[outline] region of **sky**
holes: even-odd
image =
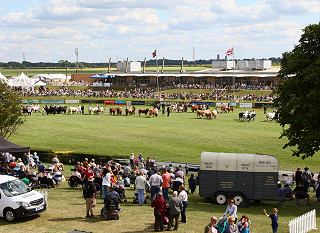
[[[234,47],[235,59],[281,57],[283,52],[291,51],[298,44],[303,28],[310,24],[318,24],[320,20],[320,0],[262,0],[258,1],[248,0],[0,0],[0,62],[16,61],[22,62],[24,53],[25,60],[31,62],[57,62],[61,60],[76,61],[75,49],[78,48],[79,62],[108,62],[110,57],[113,62],[124,60],[128,57],[130,61],[147,60],[152,59],[152,52],[156,49],[158,58],[193,60],[194,59],[216,59],[218,53],[222,59],[228,49]]]

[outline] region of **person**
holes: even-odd
[[[165,103],[163,101],[162,106],[162,116],[165,115]]]
[[[185,189],[185,186],[183,185],[182,184],[179,188],[179,198],[182,202],[183,206],[183,208],[181,212],[181,220],[180,222],[186,223],[186,209],[188,206],[188,198],[187,193]]]
[[[192,194],[195,192],[197,184],[197,181],[193,173],[192,173],[190,178],[188,180],[189,187],[191,191]]]
[[[46,168],[45,164],[44,164],[40,161],[39,160],[38,170],[40,171],[44,171]]]
[[[134,166],[134,153],[132,153],[130,157],[130,163],[132,169]]]
[[[248,222],[245,222],[242,227],[241,227],[239,232],[242,233],[250,233],[249,225]]]
[[[104,167],[102,174],[101,173],[102,183],[102,191],[103,199],[105,199],[109,189],[111,185],[111,173],[109,169],[105,168]]]
[[[151,176],[149,180],[149,182],[151,186],[151,202],[153,202],[154,198],[154,196],[158,194],[160,191],[160,186],[161,186],[163,181],[161,176],[160,176],[157,171],[156,173]]]
[[[183,208],[183,206],[182,202],[177,195],[178,195],[177,191],[174,191],[173,193],[173,197],[170,199],[169,204],[169,221],[167,229],[169,232],[173,224],[173,220],[175,220],[174,230],[178,230],[179,221],[179,217],[181,212]]]
[[[137,191],[138,197],[139,205],[142,206],[144,201],[144,196],[146,181],[146,177],[145,179],[143,171],[140,171],[138,176],[136,177],[135,182],[135,186]]]
[[[247,222],[248,223],[248,227],[246,228],[249,228],[251,224],[251,223],[247,215],[243,215],[239,220],[238,222],[238,226],[239,232],[241,228],[244,224],[245,223]]]
[[[167,168],[163,168],[163,172],[162,179],[163,181],[162,186],[162,190],[163,196],[167,204],[169,201],[169,194],[168,192],[170,187],[171,175],[167,172]]]
[[[223,217],[225,217],[228,213],[229,217],[232,216],[235,218],[235,223],[234,221],[235,225],[237,221],[237,205],[236,207],[234,199],[230,199],[228,203],[228,205],[225,212]]]
[[[118,193],[115,189],[115,186],[111,184],[109,187],[108,193],[106,194],[106,198],[116,198],[118,202],[119,203],[121,199],[120,200],[120,195]],[[118,207],[119,209],[119,205],[118,203]]]
[[[283,194],[285,198],[290,198],[288,199],[293,200],[293,190],[289,187],[289,183],[286,183],[283,189]]]
[[[295,172],[294,176],[294,180],[296,183],[297,186],[302,180],[301,179],[302,172],[300,168],[299,166]]]
[[[93,183],[94,178],[95,177],[91,176],[88,178],[88,182],[85,188],[86,190],[84,197],[85,197],[86,201],[86,218],[97,218],[93,215],[93,211],[96,205],[96,198],[95,200],[96,193],[96,189],[94,184]],[[90,212],[91,216],[89,214]]]
[[[218,220],[217,221],[217,217],[213,216],[211,218],[211,222],[205,227],[204,232],[205,233],[218,233],[218,229],[216,225]]]
[[[181,182],[184,183],[184,181],[185,177],[183,172],[181,168],[181,167],[180,165],[177,169],[177,172],[175,173],[175,177],[178,177],[179,174],[180,176],[183,181]]]
[[[273,214],[269,215],[267,213],[265,209],[263,210],[266,216],[271,218],[271,224],[273,232],[273,233],[277,233],[278,227],[278,209],[276,208],[273,209]]]
[[[123,170],[123,174],[126,176],[129,176],[131,172],[131,168],[128,163],[127,163]]]
[[[301,181],[297,187],[296,185],[296,188],[292,191],[295,193],[296,205],[299,205],[299,199],[303,199],[307,198],[307,205],[310,205],[310,194],[309,196],[308,191],[307,189]]]
[[[281,184],[279,181],[277,191],[277,196],[278,198],[282,198],[283,196],[283,189]]]
[[[54,170],[54,174],[53,179],[56,183],[56,185],[59,185],[59,183],[62,179],[62,174],[55,166]]]
[[[229,215],[228,219],[227,223],[228,221],[225,231],[225,233],[238,233],[238,229],[236,225],[236,218],[234,216],[230,216]]]
[[[162,196],[162,192],[160,192],[157,194],[157,198],[151,203],[151,207],[155,208],[154,209],[154,214],[155,218],[154,229],[156,232],[160,230],[161,231],[165,230],[164,229],[164,224],[163,222],[165,213],[166,203],[166,202]]]
[[[169,118],[170,114],[170,106],[168,106],[167,109],[167,115]]]
[[[0,169],[0,174],[3,175],[7,175],[8,173],[8,171],[6,167],[5,168],[5,164],[0,161],[0,166],[1,164]]]
[[[304,170],[301,175],[301,179],[303,183],[307,190],[308,193],[309,191],[310,186],[311,178],[312,177],[310,172],[308,170],[310,169],[307,167],[305,167]]]

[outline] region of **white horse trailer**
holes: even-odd
[[[277,158],[271,155],[253,154],[221,153],[211,152],[202,152],[199,175],[199,193],[201,197],[212,198],[218,204],[224,205],[230,197],[234,199],[237,205],[246,205],[250,199],[256,201],[265,200],[277,200],[277,184],[278,178],[279,162]]]

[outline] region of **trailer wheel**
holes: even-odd
[[[225,205],[227,201],[227,195],[223,192],[219,192],[214,195],[214,199],[215,203],[221,205]]]
[[[246,198],[243,194],[239,193],[236,193],[233,197],[234,200],[236,205],[241,206],[245,206],[247,202]]]

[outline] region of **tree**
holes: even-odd
[[[9,138],[11,134],[16,132],[19,126],[24,123],[25,119],[22,114],[20,106],[21,102],[18,98],[17,92],[16,94],[8,85],[1,81],[0,82],[0,135],[5,138]]]
[[[294,156],[305,158],[313,155],[319,150],[320,142],[320,23],[307,26],[304,30],[297,46],[290,52],[283,53],[283,57],[279,74],[283,81],[278,86],[276,93],[278,97],[276,101],[280,106],[278,111],[279,115],[279,122],[283,129],[282,133],[280,138],[285,137],[289,140],[284,146],[284,148],[291,147]]]

